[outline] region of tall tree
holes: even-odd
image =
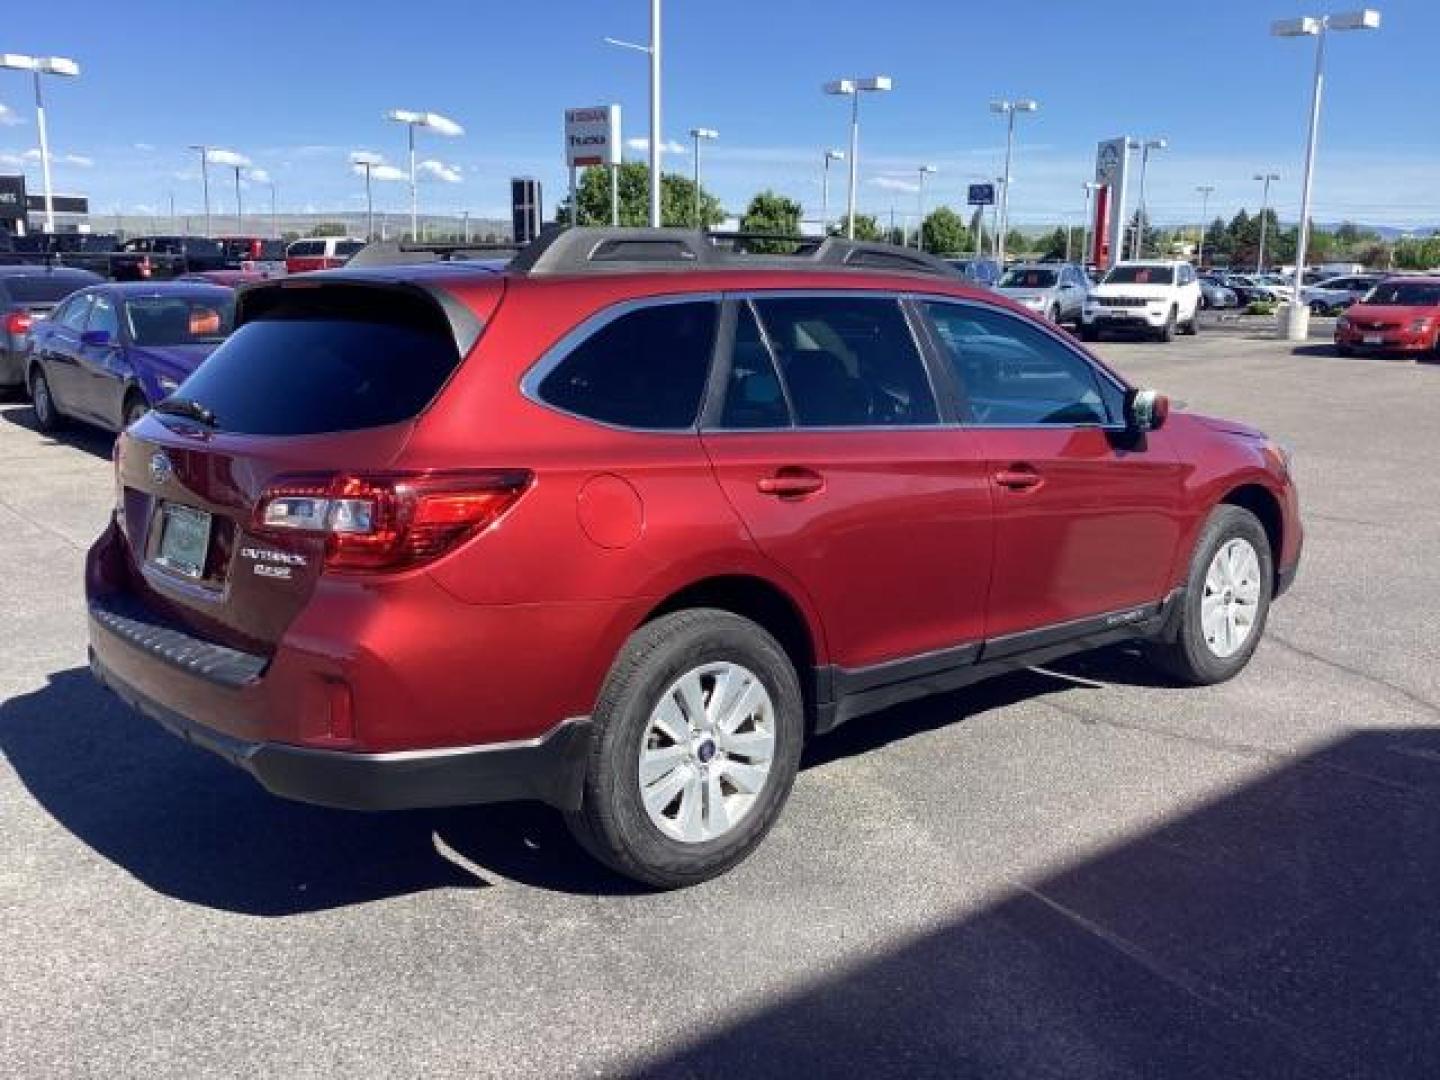
[[[856,213],[854,220],[854,232],[856,240],[876,241],[882,239],[882,231],[875,217],[871,215]],[[846,235],[848,218],[842,216],[837,223],[833,224],[830,231],[832,235],[842,237]]]
[[[593,167],[583,170],[577,185],[578,224],[594,226],[611,224],[611,168]],[[649,224],[648,164],[629,161],[619,167],[619,224],[628,227],[641,227]],[[663,173],[661,179],[662,225],[695,228],[695,186],[690,178],[678,174]],[[725,214],[717,198],[700,187],[700,225],[712,227],[724,220]],[[568,196],[556,206],[555,221],[561,224],[570,224],[570,209]]]
[[[925,250],[934,254],[961,254],[971,246],[970,235],[960,215],[950,207],[940,206],[926,216],[922,224],[922,243]]]

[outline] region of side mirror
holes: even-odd
[[[86,330],[80,336],[81,346],[96,347],[111,345],[111,333],[107,330]]]
[[[1164,425],[1170,410],[1170,402],[1168,397],[1154,390],[1143,389],[1132,391],[1127,395],[1125,409],[1127,426],[1132,432],[1141,433],[1158,430]]]

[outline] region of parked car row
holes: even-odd
[[[45,264],[88,270],[117,281],[146,280],[169,280],[194,274],[233,271],[265,277],[339,267],[364,246],[365,241],[352,238],[303,238],[286,245],[283,241],[254,236],[231,235],[212,238],[182,235],[157,235],[132,238],[122,242],[110,234],[41,234],[0,240],[0,265]]]

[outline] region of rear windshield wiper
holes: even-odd
[[[188,398],[166,397],[153,407],[153,411],[181,416],[195,420],[209,427],[216,426],[216,418],[214,412],[199,402]]]

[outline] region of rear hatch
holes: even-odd
[[[365,279],[267,283],[242,290],[237,303],[236,330],[178,390],[116,442],[119,524],[128,556],[129,586],[120,603],[142,609],[141,618],[169,623],[209,641],[268,656],[317,585],[327,557],[326,538],[308,532],[269,528],[259,517],[267,500],[324,488],[344,477],[382,474],[394,464],[421,415],[469,352],[503,293],[503,279],[494,278],[488,291],[467,285],[467,305],[434,286]]]

